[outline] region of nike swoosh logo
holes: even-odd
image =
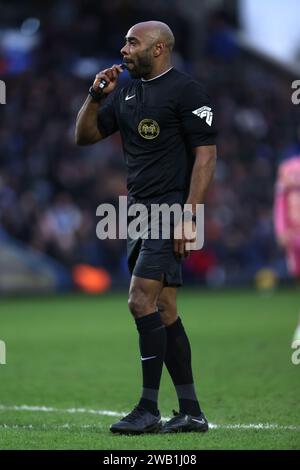
[[[136,96],[134,95],[136,94],[129,96],[127,95],[125,98],[126,101],[131,99]]]
[[[201,424],[205,424],[205,421],[203,419],[199,420],[191,418],[193,419],[191,420],[197,422]]]
[[[149,360],[157,357],[155,356],[152,356],[148,357],[144,357],[146,358],[141,357],[141,360],[144,361]]]

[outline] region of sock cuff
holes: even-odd
[[[170,325],[166,327],[166,331],[168,336],[172,336],[174,337],[179,336],[179,335],[184,333],[185,331],[180,317],[178,317],[176,321]]]
[[[192,382],[191,384],[175,385],[176,391],[179,399],[184,399],[197,401],[197,398],[194,385]]]
[[[161,317],[159,312],[155,312],[148,315],[138,318],[135,319],[137,329],[140,334],[145,334],[153,330],[164,327]]]
[[[146,388],[144,387],[142,391],[142,398],[153,401],[157,402],[158,398],[158,394],[159,390],[157,389],[152,389]]]

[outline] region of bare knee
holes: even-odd
[[[161,316],[163,322],[165,326],[169,326],[176,321],[177,317],[177,312],[176,303],[169,301],[163,300],[159,300],[157,306]]]
[[[135,318],[141,317],[149,314],[155,312],[156,308],[155,304],[143,290],[136,288],[130,290],[129,294],[128,303],[129,309],[132,314]]]

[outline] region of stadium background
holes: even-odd
[[[111,64],[121,62],[119,51],[129,26],[141,20],[154,17],[170,23],[176,37],[176,51],[173,59],[177,67],[204,81],[215,104],[219,130],[217,171],[206,204],[206,242],[203,250],[192,255],[185,263],[185,277],[189,283],[216,287],[251,283],[256,273],[263,268],[271,268],[283,279],[288,278],[283,255],[275,244],[272,217],[274,183],[278,161],[299,149],[299,108],[291,103],[291,81],[297,78],[290,69],[263,58],[259,52],[254,52],[240,39],[241,23],[238,2],[191,2],[141,1],[114,1],[108,2],[95,1],[23,2],[1,2],[1,41],[0,76],[7,84],[7,105],[1,106],[0,171],[0,285],[1,291],[70,289],[82,274],[73,268],[81,264],[104,269],[109,275],[113,286],[127,286],[128,280],[124,241],[98,240],[96,236],[96,207],[103,202],[117,203],[117,196],[126,194],[125,172],[119,136],[114,136],[97,146],[79,147],[74,144],[74,125],[77,112],[97,71]],[[100,275],[99,289],[108,285],[106,276],[102,284]]]
[[[2,1],[0,5],[0,79],[6,83],[6,105],[0,105],[0,293],[0,336],[7,344],[7,364],[0,367],[1,392],[0,405],[0,448],[212,448],[299,448],[299,371],[291,362],[290,340],[296,323],[299,296],[287,271],[283,252],[276,245],[273,226],[273,197],[277,165],[283,159],[300,151],[300,107],[291,103],[291,82],[300,78],[299,39],[291,38],[295,51],[289,58],[281,23],[283,12],[275,8],[275,2],[205,0],[167,1],[160,0],[60,1]],[[96,239],[96,207],[103,202],[117,203],[117,196],[126,194],[125,170],[118,134],[92,147],[77,147],[74,142],[75,118],[95,74],[103,68],[121,61],[119,52],[126,32],[133,23],[153,18],[168,22],[176,37],[175,66],[205,82],[215,105],[219,131],[217,170],[206,202],[205,247],[188,258],[184,265],[185,284],[194,290],[183,292],[180,305],[193,344],[196,383],[201,382],[201,396],[210,419],[217,423],[214,433],[200,442],[186,436],[171,441],[166,438],[112,440],[105,431],[112,419],[109,414],[92,414],[92,409],[123,411],[129,408],[139,386],[136,337],[126,309],[126,289],[129,281],[124,241]],[[164,379],[162,386],[162,411],[169,414],[175,399],[171,385]],[[113,291],[102,296],[88,297],[78,295],[34,297],[36,293],[71,292],[80,290],[91,292]],[[272,423],[262,437],[257,428],[225,428],[239,423]],[[288,19],[299,17],[299,5],[292,0],[284,2],[283,11],[298,9]],[[33,406],[47,406],[60,410],[60,414],[38,413]],[[270,6],[265,12],[256,11],[250,23],[251,8],[259,3]],[[74,414],[64,411],[76,407],[90,408],[91,412]],[[265,47],[269,41],[271,47],[285,45],[283,55]],[[274,291],[277,277],[288,289]],[[124,362],[121,373],[118,359],[122,350]],[[96,432],[101,417],[103,435]],[[252,289],[254,285],[264,291],[262,296]],[[276,40],[268,30],[273,23]],[[17,408],[25,404],[29,406],[26,412]]]

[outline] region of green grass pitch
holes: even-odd
[[[300,449],[300,365],[293,365],[291,343],[300,305],[300,294],[292,290],[279,291],[269,296],[263,296],[254,291],[191,291],[183,289],[179,296],[179,310],[192,344],[194,376],[200,402],[209,420],[214,426],[205,434],[196,434],[125,436],[112,435],[108,428],[118,417],[109,414],[130,411],[139,399],[141,376],[136,328],[128,311],[126,293],[111,294],[90,297],[75,295],[40,298],[8,298],[0,300],[0,339],[6,342],[6,365],[0,365],[0,449],[95,449],[118,450],[128,449],[165,450],[224,449]],[[176,396],[166,370],[164,370],[159,399],[162,416],[171,416],[172,409],[177,409]],[[23,405],[30,407],[26,410],[19,407]]]

